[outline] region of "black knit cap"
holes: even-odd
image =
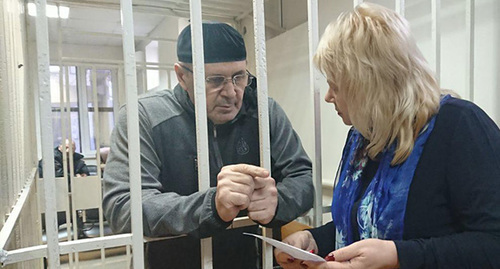
[[[246,60],[246,50],[243,38],[240,33],[228,24],[216,22],[203,22],[204,61],[206,63],[210,63],[229,62]],[[191,25],[189,25],[183,29],[178,38],[177,47],[177,57],[180,62],[192,63]]]

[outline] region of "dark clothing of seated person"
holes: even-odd
[[[83,159],[85,157],[81,154],[76,152],[76,146],[74,141],[72,141],[71,146],[67,139],[65,145],[60,145],[54,149],[54,159],[55,177],[64,177],[63,152],[63,148],[64,146],[64,151],[67,155],[68,168],[68,191],[71,192],[71,182],[69,176],[70,169],[69,168],[69,153],[72,152],[73,154],[73,161],[74,175],[77,177],[85,177],[89,175],[89,170],[86,164]],[[57,215],[58,221],[58,225],[66,224],[66,214],[63,212],[58,212]],[[43,179],[43,162],[44,161],[40,160],[38,165],[39,173],[39,177]],[[78,216],[77,219],[79,229],[83,227],[83,222],[80,216]],[[46,218],[42,217],[42,227],[45,227],[45,219]],[[78,236],[81,237],[81,234]]]
[[[285,238],[284,242],[318,254],[326,258],[326,262],[300,261],[279,250],[274,252],[278,263],[285,269],[294,268],[298,264],[311,269],[320,268],[500,268],[500,130],[484,111],[471,102],[452,97],[448,91],[442,90],[411,35],[408,22],[394,11],[374,4],[364,3],[357,6],[354,11],[344,14],[326,28],[314,58],[315,64],[326,76],[329,87],[324,100],[334,105],[338,114],[346,125],[351,125],[344,148],[332,200],[332,222],[320,227],[295,233]]]
[[[256,223],[276,229],[302,215],[312,207],[314,195],[312,180],[312,165],[282,108],[274,100],[269,99],[271,167],[270,171],[259,166],[260,162],[258,114],[255,79],[247,72],[246,51],[242,36],[231,26],[221,23],[203,23],[203,33],[205,69],[206,105],[207,109],[210,180],[210,188],[201,192],[198,188],[198,169],[190,25],[179,35],[177,51],[179,62],[174,65],[179,83],[174,89],[150,93],[139,98],[140,152],[128,153],[126,108],[122,107],[111,140],[111,147],[104,174],[104,191],[103,206],[107,220],[114,232],[131,232],[130,201],[129,154],[141,154],[142,195],[144,234],[150,237],[177,235],[187,235],[179,238],[148,243],[146,247],[146,258],[150,268],[172,268],[195,269],[201,268],[200,238],[212,237],[213,267],[219,269],[252,269],[261,267],[259,241],[241,233],[246,232],[258,233],[259,227],[255,225],[240,228],[228,229],[237,216],[246,215]]]
[[[84,177],[89,175],[89,170],[84,160],[84,156],[81,154],[76,152],[76,147],[74,141],[72,141],[73,163],[74,175],[78,177]],[[54,157],[55,177],[64,177],[63,152],[62,153],[63,145],[59,145],[58,147],[54,148]],[[38,165],[39,173],[39,177],[43,179],[43,163],[41,159]],[[70,152],[69,142],[67,142],[65,148],[66,153]],[[69,153],[67,160],[69,164],[69,162]],[[69,174],[69,165],[68,166],[67,165]]]

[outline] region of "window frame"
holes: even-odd
[[[98,151],[99,145],[96,145],[96,149],[91,149],[91,138],[90,129],[89,112],[96,112],[94,107],[90,108],[87,105],[88,98],[87,97],[86,72],[90,70],[91,76],[95,76],[97,70],[110,70],[111,76],[113,103],[112,107],[98,107],[97,112],[112,112],[113,114],[114,122],[116,123],[119,106],[119,97],[118,82],[119,68],[115,66],[99,66],[80,64],[70,64],[66,65],[53,65],[68,71],[70,67],[76,67],[76,81],[77,103],[77,107],[70,107],[70,112],[78,112],[79,123],[78,121],[80,141],[80,153],[84,155],[86,159],[91,158],[95,158]],[[65,108],[65,104],[61,109],[61,105],[51,107],[51,112],[62,112]],[[65,76],[66,76],[63,72],[63,87],[66,87],[67,82]],[[94,92],[97,88],[92,85],[92,89]],[[95,128],[94,129],[94,137],[95,135]]]

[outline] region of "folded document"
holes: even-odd
[[[309,261],[324,262],[326,261],[321,257],[313,253],[311,253],[296,247],[290,245],[271,238],[266,237],[250,233],[243,233],[244,235],[253,236],[260,239],[273,246],[279,249],[293,257],[297,259]]]

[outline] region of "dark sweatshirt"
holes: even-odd
[[[173,91],[168,90],[147,94],[139,99],[139,123],[141,152],[130,153],[141,155],[144,233],[149,237],[188,234],[185,237],[148,244],[147,251],[150,268],[200,268],[200,237],[213,236],[213,248],[214,268],[256,268],[258,261],[258,252],[256,240],[242,234],[243,231],[257,232],[257,226],[230,230],[225,229],[232,223],[221,221],[215,209],[216,177],[223,165],[239,163],[260,165],[258,116],[256,90],[249,87],[245,91],[242,108],[234,120],[222,125],[208,124],[209,159],[211,188],[206,191],[198,192],[198,170],[194,107],[187,94],[181,87],[177,86]],[[281,107],[273,100],[269,98],[269,112],[272,176],[276,181],[278,192],[278,207],[274,219],[266,226],[278,227],[298,217],[312,207],[314,192],[312,182],[312,165],[304,150],[298,137]],[[125,108],[122,108],[111,139],[111,148],[104,175],[104,189],[103,208],[112,228],[116,232],[130,232],[130,196],[128,170],[127,132]]]
[[[395,241],[401,268],[426,268],[430,269],[441,268],[500,268],[500,129],[479,107],[470,102],[458,99],[453,99],[442,106],[437,116],[435,126],[425,146],[410,186],[404,224],[403,240]],[[311,230],[320,250],[320,255],[325,255],[334,249],[335,241],[335,224],[331,222],[323,226]],[[370,181],[375,173],[368,171],[363,171],[371,175],[362,179]],[[374,168],[374,165],[367,165],[366,169]]]

